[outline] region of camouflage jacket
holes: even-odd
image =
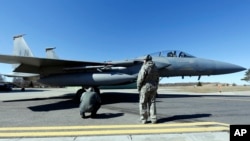
[[[156,67],[154,62],[152,61],[146,61],[148,62],[144,63],[139,72],[137,80],[137,88],[139,92],[143,86],[147,84],[152,85],[156,87],[158,87],[159,80],[159,76],[157,67]]]

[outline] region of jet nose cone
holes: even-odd
[[[230,64],[225,65],[225,67],[230,71],[231,70],[233,72],[237,72],[242,71],[247,69],[243,67],[238,65]]]
[[[216,66],[218,73],[223,73],[221,74],[226,73],[233,73],[245,70],[247,69],[243,67],[238,65],[227,63],[222,62],[218,62],[216,65]]]
[[[239,71],[247,70],[246,69],[246,68],[239,66],[237,67],[239,68],[235,68]]]

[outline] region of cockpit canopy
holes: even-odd
[[[167,50],[169,51],[162,51],[150,54],[151,56],[166,57],[173,57],[188,58],[195,58],[195,57],[189,54],[182,51],[174,50],[169,50],[171,51]]]

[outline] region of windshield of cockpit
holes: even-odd
[[[179,51],[176,50],[172,51],[163,51],[150,54],[151,56],[166,57],[173,57],[188,58],[193,58],[195,57],[191,55],[182,51]]]

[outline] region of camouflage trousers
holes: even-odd
[[[99,103],[97,103],[91,106],[90,105],[88,106],[85,105],[85,103],[81,102],[79,107],[80,109],[80,115],[83,117],[85,117],[85,113],[91,113],[91,117],[94,117],[101,106],[101,104]],[[88,109],[85,108],[88,107]]]
[[[145,87],[141,89],[140,94],[139,105],[140,115],[140,119],[142,122],[147,121],[148,117],[152,118],[151,119],[151,122],[156,122],[157,118],[156,113],[156,105],[155,100],[157,92],[157,89],[156,88],[152,89],[147,89],[149,88]]]

